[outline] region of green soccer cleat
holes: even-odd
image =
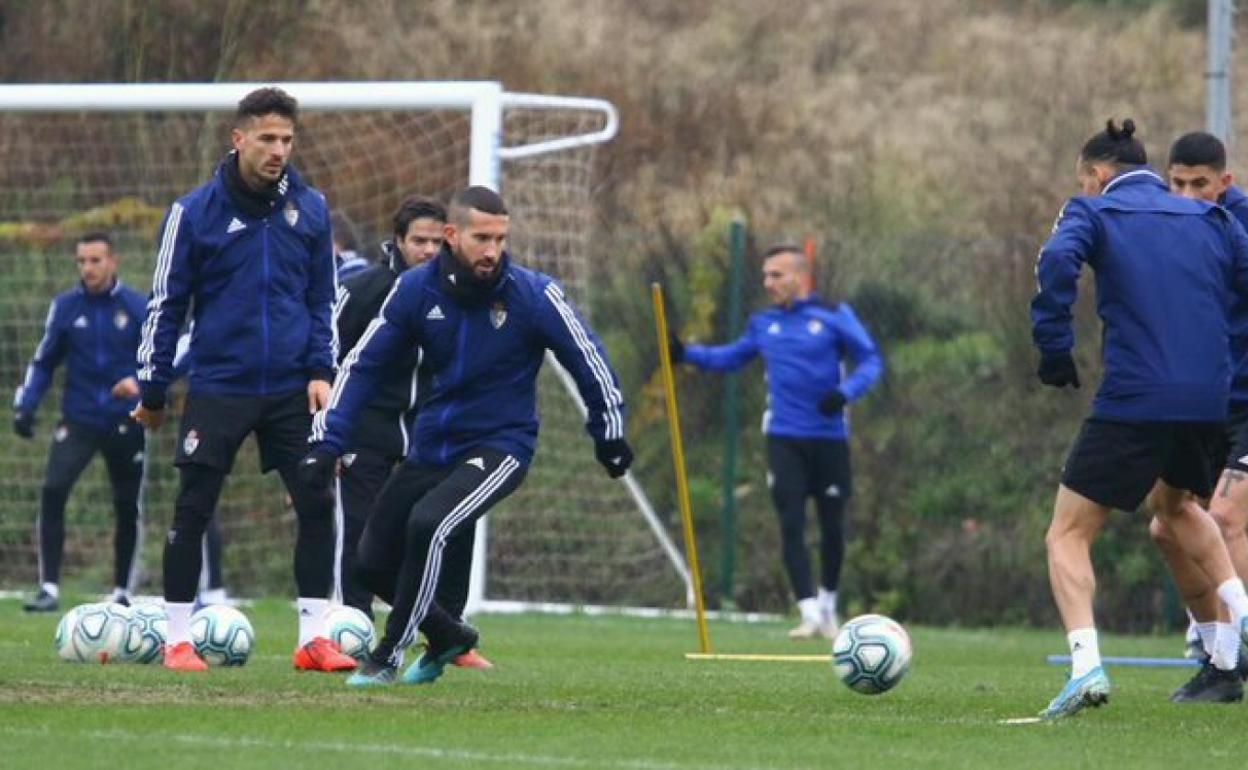
[[[1098,707],[1108,702],[1111,686],[1110,682],[1101,666],[1097,666],[1083,676],[1070,679],[1059,693],[1039,715],[1046,720],[1055,720],[1075,715],[1085,707]]]
[[[356,670],[346,681],[347,686],[355,688],[379,687],[393,684],[397,678],[397,667],[377,662],[366,656]]]
[[[475,629],[465,624],[461,624],[455,637],[438,644],[428,643],[424,652],[403,674],[402,681],[408,684],[427,684],[436,681],[443,673],[445,666],[453,662],[455,658],[475,648],[479,640],[479,636]]]

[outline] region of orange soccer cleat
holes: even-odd
[[[469,669],[486,670],[494,669],[494,664],[482,655],[477,649],[473,648],[464,653],[457,656],[452,660],[452,664],[457,667]]]
[[[193,672],[206,671],[208,667],[207,663],[197,654],[191,642],[180,642],[170,647],[165,648],[163,664],[165,668],[176,671]]]
[[[337,646],[328,638],[318,636],[306,644],[296,649],[293,658],[294,667],[298,670],[332,672],[355,670],[357,664],[355,659],[342,653]]]

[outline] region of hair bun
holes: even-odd
[[[1124,119],[1121,129],[1117,126],[1112,118],[1106,122],[1106,133],[1110,139],[1116,142],[1123,141],[1131,141],[1136,128],[1134,121],[1130,118]]]
[[[1136,125],[1132,118],[1126,118],[1123,122],[1121,132],[1124,139],[1129,140],[1132,138],[1136,130]]]

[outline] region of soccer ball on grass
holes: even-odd
[[[255,642],[254,630],[245,615],[237,609],[224,605],[210,605],[201,609],[192,616],[190,623],[191,639],[196,652],[210,665],[221,666],[240,666],[246,663]]]
[[[75,606],[64,615],[58,625],[55,640],[58,654],[62,659],[77,662],[92,662],[107,663],[125,659],[125,644],[132,617],[130,609],[122,604],[102,602]]]
[[[342,653],[350,656],[358,661],[363,659],[371,649],[376,639],[374,624],[365,613],[354,607],[342,605],[334,607],[327,611],[324,617],[325,635],[337,644]]]
[[[873,695],[885,692],[896,686],[909,670],[912,657],[912,647],[910,639],[904,628],[891,618],[874,614],[855,617],[842,626],[833,643],[832,652],[833,667],[840,680],[856,692]]]

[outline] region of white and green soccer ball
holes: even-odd
[[[58,625],[55,641],[59,657],[68,661],[109,663],[124,660],[125,643],[132,616],[129,608],[121,604],[103,602],[76,606],[65,614]]]
[[[201,609],[192,616],[190,623],[191,640],[196,651],[210,666],[240,666],[246,663],[255,643],[255,635],[251,624],[244,614],[235,608],[224,605],[211,605]]]
[[[327,611],[324,618],[325,635],[338,645],[341,652],[361,661],[374,646],[376,639],[375,625],[364,612],[354,607],[342,605],[333,607]]]
[[[123,647],[122,656],[127,661],[146,664],[160,660],[163,655],[163,648],[167,640],[168,630],[168,615],[161,605],[151,603],[135,604],[131,609],[131,621]]]
[[[833,666],[838,678],[854,691],[871,695],[883,693],[895,687],[910,669],[913,651],[909,636],[900,624],[886,616],[872,614],[855,617],[842,626],[833,643],[832,652]]]

